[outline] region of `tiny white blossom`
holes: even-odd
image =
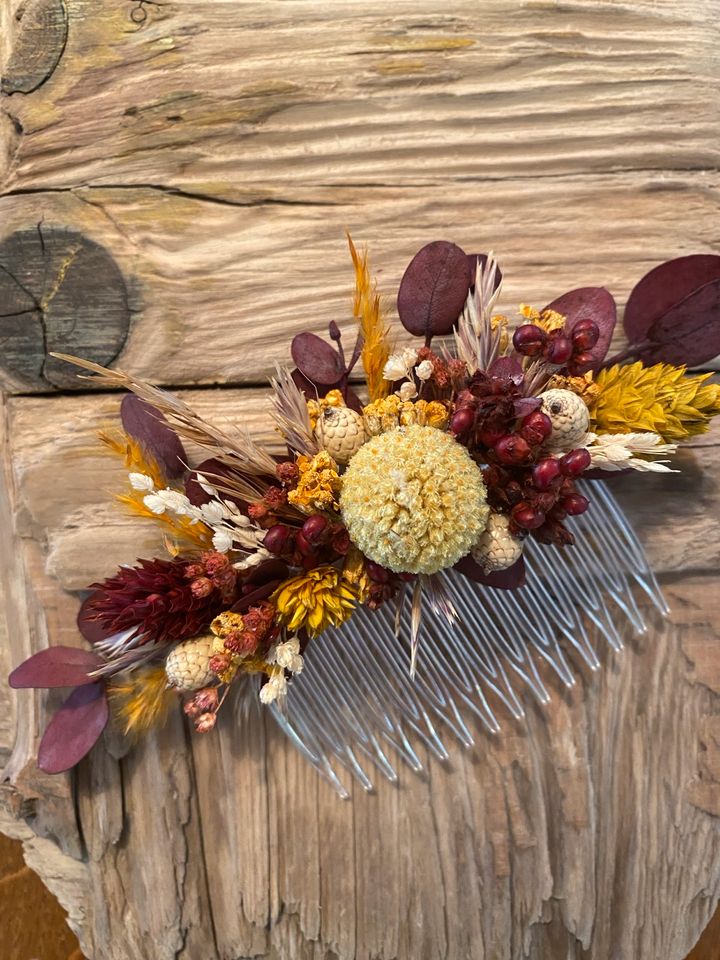
[[[433,363],[429,360],[425,360],[416,366],[415,371],[419,379],[425,381],[431,377],[433,372]]]
[[[269,704],[277,699],[285,696],[287,692],[287,682],[282,670],[273,673],[272,677],[264,684],[260,691],[260,699],[263,704]]]
[[[303,670],[304,662],[303,658],[300,652],[300,644],[298,639],[295,637],[282,643],[278,644],[275,650],[274,659],[277,664],[295,674],[299,673]]]
[[[391,355],[385,365],[383,371],[383,378],[389,381],[396,381],[409,376],[410,371],[417,361],[418,350],[414,348],[408,347],[399,353]]]
[[[168,509],[180,515],[193,515],[195,509],[186,496],[178,491],[167,488],[158,492],[158,496],[162,499]]]
[[[211,500],[210,502],[203,504],[200,508],[203,520],[211,526],[221,522],[227,514],[222,503],[216,500]]]
[[[227,553],[232,549],[233,541],[233,537],[231,533],[228,529],[223,528],[216,531],[215,532],[212,539],[213,545],[216,551],[220,553]]]
[[[403,383],[398,392],[401,400],[403,401],[407,401],[411,400],[417,396],[417,390],[414,383],[410,381]]]
[[[160,515],[166,512],[166,502],[157,494],[153,493],[154,494],[149,494],[143,498],[144,505],[155,514]]]
[[[131,472],[129,475],[129,480],[133,489],[139,490],[154,491],[154,482],[152,478],[146,474]]]

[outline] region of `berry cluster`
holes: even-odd
[[[284,523],[276,523],[269,528],[263,540],[263,546],[272,554],[286,560],[292,565],[309,570],[321,564],[330,563],[347,554],[349,546],[349,538],[343,523],[330,521],[320,513],[310,515],[299,530]]]
[[[590,464],[590,455],[586,449],[576,449],[560,457],[542,456],[532,464],[512,465],[502,461],[489,464],[484,475],[488,490],[488,499],[493,508],[510,515],[512,533],[522,537],[531,534],[541,542],[562,545],[574,543],[573,535],[562,525],[567,516],[577,516],[587,509],[589,501],[576,490],[574,482]]]
[[[577,375],[586,371],[593,362],[593,356],[589,351],[597,344],[600,333],[598,324],[588,318],[575,323],[570,333],[561,328],[548,333],[541,327],[533,323],[524,324],[517,328],[513,336],[513,345],[516,351],[523,356],[534,358],[543,357],[548,363],[561,367],[566,367],[571,375]]]

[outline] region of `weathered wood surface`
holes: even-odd
[[[0,376],[8,393],[1,405],[0,558],[3,608],[0,668],[50,643],[75,643],[76,589],[156,545],[154,529],[130,523],[110,502],[123,473],[94,443],[95,430],[116,415],[117,396],[29,396],[67,386],[43,351],[67,346],[81,353],[117,333],[122,367],[171,385],[222,384],[225,389],[185,391],[203,414],[239,422],[272,439],[255,385],[287,351],[292,332],[346,318],[350,275],[342,231],[368,242],[388,295],[417,246],[440,235],[500,254],[506,276],[504,305],[545,302],[571,286],[604,282],[623,301],[636,279],[656,261],[685,253],[717,250],[718,132],[717,10],[710,0],[619,3],[482,2],[366,4],[298,2],[165,3],[7,0],[0,8],[0,326]],[[517,726],[442,765],[342,804],[260,713],[242,723],[229,709],[213,737],[191,738],[179,719],[130,754],[111,736],[73,778],[42,776],[29,761],[46,715],[45,697],[0,689],[0,757],[15,785],[2,787],[2,829],[24,839],[26,855],[67,907],[88,955],[99,960],[234,960],[241,957],[370,958],[677,960],[696,940],[720,896],[720,670],[717,657],[720,433],[716,430],[682,455],[683,475],[617,482],[618,491],[664,581],[674,613],[618,657],[604,654],[604,670]],[[78,262],[47,255],[11,259],[19,238],[65,238],[64,230],[101,246],[123,275],[129,328],[108,320],[109,273],[77,274]],[[96,309],[97,326],[72,324],[73,306]]]

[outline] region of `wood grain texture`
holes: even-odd
[[[343,238],[345,228],[368,244],[391,306],[405,265],[422,244],[440,235],[473,249],[493,247],[506,271],[504,306],[513,311],[519,302],[543,304],[574,285],[606,284],[622,302],[645,270],[666,257],[714,249],[720,136],[718,73],[713,55],[719,32],[707,2],[524,4],[457,2],[441,14],[430,0],[406,0],[388,11],[385,4],[335,4],[330,18],[314,0],[264,3],[261,17],[252,4],[175,2],[151,7],[144,26],[132,25],[130,2],[68,0],[73,29],[53,82],[32,95],[5,98],[5,177],[0,176],[2,231],[32,229],[37,222],[72,226],[102,245],[118,263],[129,285],[133,327],[121,361],[130,372],[172,383],[258,383],[297,330],[347,318],[352,273]],[[27,390],[5,373],[5,388]]]
[[[718,17],[712,0],[453,1],[441,9],[430,0],[323,4],[315,0],[217,3],[67,0],[68,41],[45,83],[26,94],[14,79],[24,43],[14,2],[0,5],[0,73],[18,89],[0,96],[0,242],[17,232],[72,231],[107,250],[125,285],[130,328],[118,364],[136,374],[180,387],[200,412],[273,440],[258,388],[276,360],[287,360],[292,333],[348,318],[351,272],[342,234],[367,243],[390,309],[402,271],[420,244],[441,237],[499,254],[506,276],[502,307],[547,302],[574,285],[605,284],[622,304],[637,278],[663,258],[718,249]],[[265,717],[230,702],[215,736],[191,737],[180,717],[132,751],[112,733],[73,777],[45,777],[30,761],[50,705],[44,696],[0,690],[0,754],[12,784],[0,788],[1,829],[23,839],[27,857],[57,894],[92,960],[286,960],[548,960],[680,960],[697,939],[720,896],[720,691],[717,572],[720,555],[720,433],[716,430],[681,454],[682,475],[618,480],[615,487],[663,579],[674,613],[570,692],[557,690],[547,711],[530,706],[527,727],[513,726],[440,764],[342,804]],[[75,590],[158,546],[155,528],[128,521],[110,502],[123,473],[95,444],[94,432],[117,415],[117,395],[35,396],[62,384],[28,378],[0,363],[5,396],[0,405],[1,668],[51,643],[77,643]],[[27,279],[44,291],[41,261]],[[6,292],[0,316],[19,310]],[[40,36],[39,62],[50,44]]]

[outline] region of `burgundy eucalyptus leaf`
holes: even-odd
[[[332,346],[313,333],[305,332],[294,336],[291,346],[291,352],[293,360],[300,372],[313,384],[326,386],[335,384],[343,377],[345,370],[344,365],[336,351]]]
[[[510,381],[516,386],[520,386],[524,380],[524,374],[522,366],[519,360],[515,357],[507,356],[509,357],[500,357],[493,361],[488,370],[488,374],[494,379],[506,381]]]
[[[411,334],[424,337],[427,343],[434,336],[441,336],[449,333],[457,322],[466,300],[471,280],[468,257],[460,247],[447,241],[435,241],[422,248],[411,261],[405,272],[400,285],[397,301],[398,314],[402,323]]]
[[[519,418],[525,417],[539,408],[542,404],[542,399],[535,397],[523,397],[514,399],[514,415]]]
[[[478,259],[484,267],[487,262],[487,254],[481,253],[467,255],[470,270],[471,284],[471,289],[474,291],[477,266]],[[498,265],[496,266],[494,288],[492,289],[497,290],[502,282],[502,273]]]
[[[566,317],[566,332],[571,333],[575,325],[582,320],[591,320],[598,325],[599,337],[594,347],[588,351],[593,358],[593,363],[588,365],[587,369],[595,369],[602,363],[609,349],[617,319],[617,308],[614,298],[604,287],[586,287],[572,290],[552,301],[545,309],[554,311]]]
[[[697,289],[669,310],[652,324],[647,335],[650,345],[637,354],[646,365],[662,362],[677,365],[698,366],[716,357],[720,352],[720,279],[716,279]]]
[[[89,643],[94,645],[109,638],[115,632],[97,618],[97,611],[94,604],[105,595],[102,591],[96,590],[83,601],[80,607],[77,618],[77,626],[83,638]]]
[[[359,397],[351,387],[347,387],[344,396],[345,402],[348,407],[358,413],[362,413],[363,405],[361,400]]]
[[[646,340],[654,324],[675,307],[700,288],[720,277],[720,255],[690,255],[665,262],[652,269],[639,281],[630,294],[624,314],[624,327],[629,343],[641,344]]]
[[[230,608],[232,612],[246,613],[250,607],[255,605],[266,599],[273,594],[283,581],[279,579],[269,581],[246,594]]]
[[[94,682],[87,674],[99,667],[104,662],[97,654],[88,650],[65,646],[57,646],[40,651],[29,658],[12,671],[9,677],[9,685],[13,688],[43,688],[70,687]]]
[[[259,564],[251,570],[245,581],[246,584],[257,585],[263,585],[269,582],[283,580],[289,578],[289,569],[287,563],[279,559],[268,559]]]
[[[454,564],[454,568],[471,580],[483,585],[499,589],[516,589],[522,587],[525,583],[526,572],[524,559],[522,556],[508,569],[487,574],[483,570],[473,559],[470,554]]]
[[[178,436],[160,411],[150,404],[133,394],[128,394],[123,398],[120,411],[123,428],[128,435],[139,443],[150,457],[155,460],[165,476],[169,479],[179,477],[185,472],[187,459],[183,446]]]
[[[104,683],[98,682],[78,687],[73,691],[53,717],[46,729],[39,746],[38,755],[38,765],[44,772],[53,774],[65,771],[73,767],[88,753],[98,740],[108,721],[109,712]]]

